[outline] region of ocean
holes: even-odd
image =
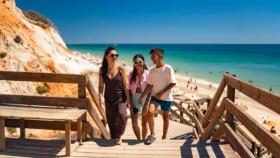
[[[267,89],[272,88],[273,93],[274,92],[280,93],[280,44],[67,44],[68,48],[72,50],[84,53],[90,53],[96,55],[103,56],[104,51],[107,47],[111,46],[115,47],[120,55],[120,60],[132,63],[132,59],[135,54],[139,53],[144,55],[148,66],[152,66],[149,54],[149,49],[158,47],[164,49],[164,59],[165,63],[172,65],[174,69],[180,74],[185,75],[187,74],[194,77],[204,79],[213,82],[219,83],[223,76],[224,71],[235,75],[239,78],[246,81],[252,80],[255,85]]]

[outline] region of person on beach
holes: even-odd
[[[127,76],[124,68],[119,65],[116,62],[118,58],[118,54],[116,49],[112,47],[108,47],[105,51],[102,63],[99,74],[99,101],[101,104],[104,88],[105,85],[104,100],[105,100],[106,116],[108,124],[110,131],[111,137],[116,145],[120,145],[122,142],[121,136],[122,136],[125,130],[127,121],[127,109],[130,105],[130,100],[128,88]]]
[[[160,106],[162,112],[163,122],[163,130],[162,139],[166,139],[169,123],[169,112],[170,112],[173,99],[172,92],[172,88],[176,85],[176,81],[173,69],[170,65],[164,64],[163,59],[164,55],[164,51],[162,49],[158,48],[153,48],[150,52],[151,59],[152,61],[155,66],[154,67],[150,69],[147,79],[147,86],[137,102],[142,103],[145,95],[146,96],[151,90],[152,94],[151,99],[149,104],[148,115],[148,122],[150,129],[151,134],[147,138],[144,143],[148,145],[152,143],[156,140],[154,128],[154,114],[157,107]],[[145,107],[144,106],[142,113],[146,113],[147,112]]]
[[[140,140],[141,136],[140,129],[138,125],[138,116],[142,113],[143,105],[138,103],[138,100],[142,93],[145,89],[147,84],[148,69],[145,63],[145,61],[144,56],[140,54],[136,54],[133,58],[133,69],[131,73],[129,75],[129,91],[131,102],[130,113],[131,111],[131,117],[133,130],[138,140]],[[142,115],[142,138],[144,141],[147,135],[148,124],[147,115]]]

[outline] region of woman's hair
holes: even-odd
[[[108,70],[108,62],[106,58],[107,55],[113,50],[117,51],[116,50],[114,47],[108,47],[104,52],[104,54],[101,67],[100,69],[102,77],[103,76],[105,76],[107,74]]]
[[[146,67],[144,56],[140,54],[136,54],[133,58],[133,63],[137,58],[141,58],[143,61],[144,62],[143,65],[144,70],[148,70],[147,65]],[[136,81],[137,71],[136,67],[134,65],[133,68],[134,66],[130,80],[130,83],[132,83]]]

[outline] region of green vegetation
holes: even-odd
[[[36,87],[36,90],[38,94],[43,94],[49,92],[49,88],[47,84],[45,83],[42,85],[40,85]]]
[[[40,26],[45,28],[48,27],[52,27],[54,26],[52,22],[48,19],[39,13],[34,11],[25,11],[23,12],[25,16],[25,17],[35,22],[36,22],[36,24]]]
[[[22,46],[23,42],[23,41],[21,37],[17,35],[14,39],[14,40],[17,44],[21,44]]]
[[[7,55],[7,53],[5,52],[1,52],[0,55],[1,60],[2,59],[6,57]]]

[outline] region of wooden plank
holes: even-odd
[[[225,78],[223,78],[215,94],[213,99],[210,102],[209,108],[207,110],[202,120],[202,125],[204,126],[208,124],[208,119],[209,121],[210,116],[217,105],[218,102],[223,92],[226,85],[226,83]]]
[[[58,130],[64,130],[64,122],[60,121],[55,121],[37,120],[25,120],[25,128],[34,129],[41,129]],[[17,119],[5,119],[5,126],[8,127],[19,128],[20,126],[20,121]],[[72,122],[71,129],[72,131],[76,131],[77,130],[77,126],[76,122]]]
[[[199,120],[201,120],[204,116],[198,107],[196,101],[193,101],[193,106],[195,110]]]
[[[100,130],[102,134],[102,136],[106,139],[110,139],[110,135],[108,131],[107,131],[105,126],[99,117],[97,113],[93,108],[90,102],[89,103],[87,110],[89,114],[92,118]]]
[[[213,133],[212,140],[220,140],[221,138],[224,134],[224,128],[222,124],[224,124],[221,120],[217,122],[220,124],[220,128],[216,131]]]
[[[225,110],[225,106],[224,101],[225,103],[225,97],[222,101],[221,105],[219,106],[217,111],[213,118],[205,130],[205,132],[201,135],[201,139],[204,140],[208,139],[208,138],[213,130],[218,121],[222,116]]]
[[[87,105],[88,100],[87,99],[64,97],[53,97],[35,96],[18,95],[14,95],[0,94],[0,104],[24,104],[33,105],[52,106],[57,106],[72,107],[76,107],[85,108]]]
[[[5,139],[5,119],[1,117],[0,118],[0,151],[5,151],[5,142],[6,144]]]
[[[103,121],[104,119],[106,123],[107,122],[106,117],[105,110],[102,106],[100,102],[99,104],[98,97],[98,95],[91,80],[89,76],[87,74],[87,82],[86,86],[93,100],[99,111],[99,112],[101,115],[103,119]]]
[[[25,120],[24,119],[20,119],[20,138],[25,138]],[[0,108],[1,108],[1,107],[0,106]]]
[[[196,116],[193,116],[192,119],[195,124],[196,127],[199,135],[202,135],[204,133],[204,129],[203,129],[202,125]]]
[[[5,118],[18,119],[37,120],[46,120],[63,121],[68,120],[72,121],[76,121],[79,118],[86,113],[86,110],[78,109],[59,109],[41,108],[25,107],[5,106],[0,106],[0,116]]]
[[[233,88],[229,85],[227,85],[227,98],[234,102],[235,98],[235,89]],[[227,112],[226,113],[226,117],[225,115],[226,122],[230,125],[232,129],[235,129],[235,126],[233,120],[233,115],[231,113]]]
[[[247,158],[255,158],[255,156],[253,154],[242,141],[236,134],[228,123],[224,123],[224,125],[223,125],[226,135],[227,139],[233,147],[235,151],[236,151],[240,154],[238,155],[242,155],[242,157]]]
[[[186,109],[180,104],[182,103],[179,104],[175,101],[173,101],[173,105],[177,107],[179,110],[180,111],[187,115],[187,116],[191,118],[192,116],[193,118],[193,114]]]
[[[65,124],[65,155],[67,156],[71,156],[71,121],[66,121]]]
[[[279,107],[280,100],[280,96],[268,91],[257,87],[252,84],[245,82],[228,74],[224,74],[224,78],[226,79],[228,84],[234,88],[238,90],[246,95],[251,98],[262,104],[268,108],[274,111],[279,114],[280,114],[280,105]]]
[[[84,75],[72,74],[62,74],[46,73],[42,73],[26,72],[22,72],[4,71],[0,71],[0,80],[4,80],[19,81],[26,81],[43,82],[47,82],[66,83],[78,83],[82,81],[85,76]]]
[[[179,114],[175,111],[171,109],[170,112],[172,115],[180,119],[181,120],[183,121],[181,122],[187,125],[192,126],[194,125],[183,117],[179,116],[181,115]]]
[[[81,76],[80,82],[78,84],[78,97],[81,98],[86,98],[86,85],[87,79],[84,75],[82,78]]]
[[[234,116],[236,116],[239,121],[256,137],[268,150],[272,152],[275,157],[280,157],[280,140],[276,136],[271,133],[264,127],[254,119],[248,114],[242,110],[239,106],[234,104],[231,100],[227,99],[225,101],[226,109],[230,111]]]
[[[80,117],[77,121],[77,140],[81,146],[82,143],[82,128],[83,130],[82,124],[82,120]]]

